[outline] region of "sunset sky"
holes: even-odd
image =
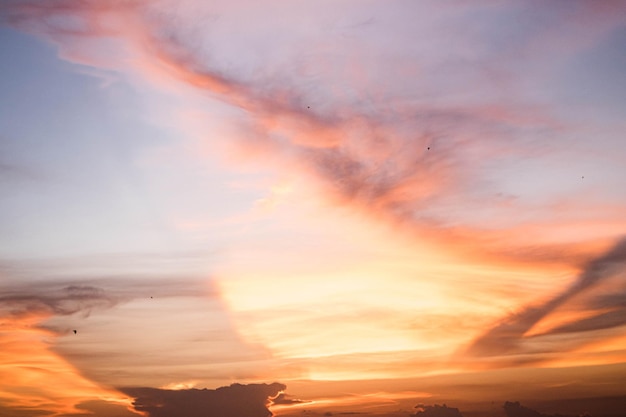
[[[408,416],[417,404],[449,403],[468,415],[504,416],[503,401],[522,401],[556,414],[561,399],[626,397],[626,1],[291,0],[1,0],[0,5],[0,417],[175,417],[207,415],[263,417],[265,399],[283,393],[269,409],[279,416],[346,412]]]

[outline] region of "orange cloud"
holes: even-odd
[[[570,351],[590,341],[585,336],[591,334],[593,341],[594,332],[610,329],[619,329],[626,325],[622,296],[601,293],[587,302],[591,310],[585,315],[566,313],[566,323],[554,323],[541,331],[532,330],[562,306],[584,295],[589,297],[591,290],[596,290],[605,282],[623,277],[626,263],[626,240],[621,240],[612,248],[586,265],[576,281],[563,291],[540,304],[527,306],[517,313],[511,315],[479,337],[473,342],[468,351],[470,355],[489,357],[500,357],[505,360],[508,355],[514,361],[519,360],[521,355],[525,355],[524,361],[532,362],[534,354],[539,362],[550,361],[553,357],[552,353],[561,352],[566,348]],[[623,360],[623,353],[619,353],[619,361]],[[603,334],[600,338],[607,337]]]
[[[112,389],[101,386],[83,377],[79,371],[51,350],[52,341],[59,335],[40,326],[51,315],[38,313],[0,317],[0,400],[4,409],[17,413],[48,413],[53,416],[79,414],[85,412],[80,406],[84,402],[94,401],[124,410],[130,410],[131,401],[128,397]]]

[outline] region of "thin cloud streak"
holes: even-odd
[[[17,273],[4,275],[5,282],[0,286],[2,293],[0,297],[0,311],[3,317],[26,317],[34,315],[49,316],[63,316],[78,315],[86,319],[94,311],[102,311],[112,309],[122,303],[127,303],[133,300],[138,299],[173,297],[209,297],[213,295],[205,281],[198,279],[192,279],[184,280],[186,285],[181,286],[179,281],[173,284],[170,278],[157,277],[131,282],[124,278],[83,276],[80,280],[73,278],[59,278],[46,280],[27,278]],[[27,269],[22,265],[16,264],[16,268]]]
[[[590,262],[572,285],[556,296],[537,306],[530,306],[507,318],[484,334],[477,338],[468,349],[469,355],[488,356],[511,355],[520,352],[527,333],[542,320],[556,309],[576,296],[590,290],[600,283],[626,271],[626,239],[622,239],[606,253]],[[598,314],[590,318],[584,318],[574,322],[563,325],[533,337],[546,336],[556,334],[585,332],[622,326],[626,323],[623,310],[619,304],[615,305],[607,304],[601,307],[613,307],[618,309]]]

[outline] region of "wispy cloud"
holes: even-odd
[[[43,329],[39,324],[49,316],[40,312],[41,306],[36,306],[28,315],[22,314],[12,317],[0,316],[0,381],[0,414],[10,416],[22,416],[49,415],[54,416],[78,414],[83,412],[76,407],[86,401],[94,401],[107,409],[126,410],[130,404],[127,397],[112,389],[104,387],[82,376],[81,372],[50,349],[50,342],[57,334],[49,330]],[[60,311],[67,312],[76,308],[63,306]],[[83,300],[95,298],[84,294],[78,298]]]
[[[507,100],[486,89],[474,99],[467,97],[464,86],[453,92],[437,77],[439,67],[452,80],[462,79],[472,72],[458,70],[448,62],[428,61],[422,65],[439,65],[425,73],[419,69],[409,70],[413,93],[407,97],[374,90],[375,85],[366,79],[361,87],[358,78],[345,79],[344,75],[328,72],[320,74],[316,82],[318,92],[283,71],[248,75],[239,68],[225,66],[211,49],[194,39],[200,29],[209,30],[199,20],[190,14],[195,9],[187,4],[176,12],[167,12],[167,2],[148,3],[119,1],[113,4],[60,2],[48,3],[13,1],[4,5],[5,19],[9,24],[43,33],[58,42],[62,51],[74,48],[82,57],[74,61],[103,67],[96,51],[90,53],[90,43],[106,38],[123,40],[136,54],[134,58],[109,56],[108,65],[118,71],[132,70],[147,75],[157,83],[186,85],[246,112],[240,123],[239,152],[280,155],[286,170],[292,169],[322,184],[329,198],[399,225],[413,228],[423,236],[443,238],[447,244],[512,257],[515,253],[524,260],[534,260],[528,242],[520,241],[510,214],[514,211],[536,211],[541,207],[550,219],[555,219],[543,202],[536,204],[514,195],[505,203],[498,197],[503,191],[498,179],[490,178],[489,166],[518,158],[523,160],[559,149],[545,143],[567,127],[543,103],[519,93],[525,79],[510,65],[518,61],[502,52],[512,44],[520,44],[538,54],[528,28],[522,25],[512,28],[516,35],[500,46],[484,33],[468,33],[469,37],[495,43],[463,59],[471,69],[478,63],[507,75],[510,94]],[[355,72],[381,71],[391,70],[394,65],[403,66],[420,59],[391,54],[388,64],[367,62],[365,56],[355,52],[338,59]],[[597,39],[617,24],[610,19],[611,11],[598,11],[591,25]],[[564,15],[577,22],[584,13],[554,6],[546,19],[555,19]],[[582,47],[559,33],[551,32],[547,23],[542,28],[558,45],[566,41],[574,49]],[[344,95],[325,86],[348,81],[346,88],[362,90]],[[467,81],[489,89],[493,80],[481,74]],[[463,15],[451,15],[444,9],[433,11],[448,24]],[[425,99],[421,96],[433,84],[441,88],[437,96]],[[343,40],[337,48],[329,47],[333,53],[360,41]],[[323,63],[306,59],[307,70],[314,71]],[[500,221],[505,232],[496,232],[488,223],[494,220]],[[497,7],[488,10],[495,17],[504,12]],[[531,16],[534,8],[529,6],[520,13]],[[489,221],[476,214],[486,210]],[[218,11],[225,7],[222,3],[213,5]],[[392,80],[385,79],[386,85],[393,89]],[[583,1],[575,10],[587,7]],[[506,239],[510,248],[501,248]],[[65,56],[72,61],[72,51]],[[441,42],[447,45],[447,34]]]
[[[0,296],[3,311],[11,316],[22,316],[32,314],[69,315],[77,313],[88,315],[91,310],[101,308],[109,308],[115,305],[117,301],[105,293],[103,289],[87,285],[71,285],[62,288],[56,291],[47,291],[39,295],[21,293],[18,291],[4,292],[4,295]]]
[[[558,308],[577,296],[581,296],[590,291],[603,282],[616,277],[623,277],[626,271],[626,240],[622,239],[612,248],[601,256],[589,262],[579,276],[567,289],[539,305],[533,305],[525,307],[521,311],[506,318],[500,323],[476,339],[469,348],[468,353],[481,356],[519,355],[528,352],[532,353],[534,343],[541,347],[541,338],[546,336],[573,333],[580,337],[580,333],[613,328],[623,326],[626,322],[624,318],[624,309],[622,297],[618,295],[601,295],[593,299],[592,304],[594,311],[592,316],[580,318],[558,326],[536,335],[528,336],[530,331]],[[543,360],[542,354],[550,353],[550,350],[539,350],[537,360]],[[561,344],[559,351],[565,349]]]

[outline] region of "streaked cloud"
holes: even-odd
[[[571,334],[575,337],[560,341],[558,351],[562,351],[565,344],[580,344],[588,342],[584,336],[585,332],[623,327],[626,323],[623,319],[624,313],[620,298],[602,294],[591,297],[593,309],[585,316],[568,320],[567,322],[531,335],[533,328],[552,314],[560,307],[576,297],[583,297],[606,281],[618,279],[618,286],[626,271],[626,241],[622,239],[612,248],[601,256],[589,262],[576,280],[565,290],[539,305],[531,305],[524,308],[519,312],[508,317],[474,341],[468,350],[470,354],[489,356],[512,355],[529,354],[528,361],[533,362],[533,353],[537,354],[537,361],[546,360],[542,355],[554,352],[550,346],[542,344],[542,339],[547,339],[551,336]]]
[[[1,412],[6,416],[69,415],[81,413],[79,405],[87,401],[93,401],[105,408],[126,410],[130,405],[128,398],[115,390],[98,384],[82,376],[81,372],[60,356],[50,350],[50,342],[56,335],[52,332],[38,326],[48,315],[31,311],[28,315],[24,314],[16,317],[1,317],[0,336],[1,353],[0,358],[0,392]],[[130,414],[124,411],[121,415]]]

